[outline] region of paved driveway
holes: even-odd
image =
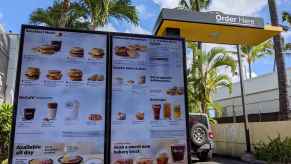
[[[244,162],[238,160],[232,159],[221,157],[216,157],[210,162],[200,162],[196,159],[194,159],[193,164],[248,164]]]

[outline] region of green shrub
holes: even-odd
[[[257,159],[267,161],[268,163],[279,162],[283,164],[286,164],[291,162],[291,139],[290,137],[282,138],[279,134],[278,137],[274,138],[275,139],[270,138],[268,143],[261,142],[255,145],[255,154],[257,158]]]
[[[10,133],[12,121],[12,109],[13,109],[12,105],[6,104],[0,104],[0,153],[1,157],[7,157],[8,154],[9,140]]]

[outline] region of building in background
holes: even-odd
[[[7,73],[9,57],[8,54],[8,38],[6,34],[2,25],[0,23],[0,103],[2,103],[3,102],[5,98],[6,88]]]
[[[279,96],[277,74],[276,72],[272,73],[261,76],[251,79],[245,81],[246,103],[246,113],[248,114],[251,121],[266,121],[275,119],[271,117],[276,117],[276,115],[279,111]],[[235,119],[242,119],[243,112],[242,111],[242,107],[240,91],[240,83],[233,83],[233,90],[232,94],[229,94],[227,89],[223,87],[218,89],[214,97],[214,100],[219,103],[223,106],[221,117],[224,118],[224,122],[230,122],[235,121]],[[291,85],[290,87],[291,81],[291,67],[287,71],[288,86],[289,98],[291,102]],[[237,120],[239,122],[242,120]]]
[[[9,58],[8,65],[7,74],[5,98],[6,102],[12,104],[13,102],[15,86],[16,76],[17,70],[18,52],[20,39],[20,35],[19,34],[9,33],[7,34],[9,42],[8,51]]]
[[[2,25],[0,23],[0,103],[5,102],[13,104],[14,88],[15,88],[16,72],[18,56],[18,52],[19,42],[20,37],[19,34],[6,33]]]

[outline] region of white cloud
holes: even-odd
[[[125,32],[126,33],[142,34],[151,34],[151,32],[145,29],[140,26],[130,25],[132,26],[128,26],[130,27],[126,29]]]
[[[117,29],[110,23],[108,24],[107,24],[103,27],[97,27],[97,29],[95,30],[100,31],[104,31],[113,32],[117,32]]]
[[[258,15],[256,14],[260,11],[267,5],[268,1],[266,0],[213,0],[208,10],[215,11],[219,11],[223,12],[227,14],[244,15],[249,16]],[[178,6],[180,0],[152,0],[153,2],[157,4],[162,8],[174,8]]]
[[[224,13],[229,14],[242,15],[251,16],[255,15],[265,7],[268,3],[268,1],[266,0],[213,0],[211,6],[210,4],[209,10],[214,11],[220,11]]]
[[[283,32],[282,35],[286,40],[291,39],[291,31],[287,31],[289,32]]]
[[[162,8],[174,8],[178,6],[179,2],[179,0],[152,0],[153,2],[157,4]]]
[[[142,5],[137,5],[136,7],[139,13],[140,17],[142,17],[144,19],[148,19],[153,17],[155,15],[153,13],[148,11],[146,7],[147,6],[145,6],[141,4]]]

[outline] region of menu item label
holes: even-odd
[[[188,163],[187,151],[186,107],[185,103],[184,76],[184,66],[183,62],[184,48],[182,40],[172,39],[165,39],[143,36],[120,35],[116,34],[112,36],[112,86],[111,145],[111,164],[130,164],[134,163],[139,164],[150,164],[154,163],[161,164],[180,163]]]
[[[20,77],[17,101],[18,101],[15,122],[14,142],[12,162],[18,164],[47,163],[45,164],[61,163],[65,164],[69,163],[73,164],[86,163],[104,163],[104,143],[106,87],[107,72],[106,68],[107,60],[107,34],[92,32],[75,32],[63,30],[52,30],[47,28],[35,27],[24,27],[23,40],[23,50],[20,56],[22,60],[18,76]]]

